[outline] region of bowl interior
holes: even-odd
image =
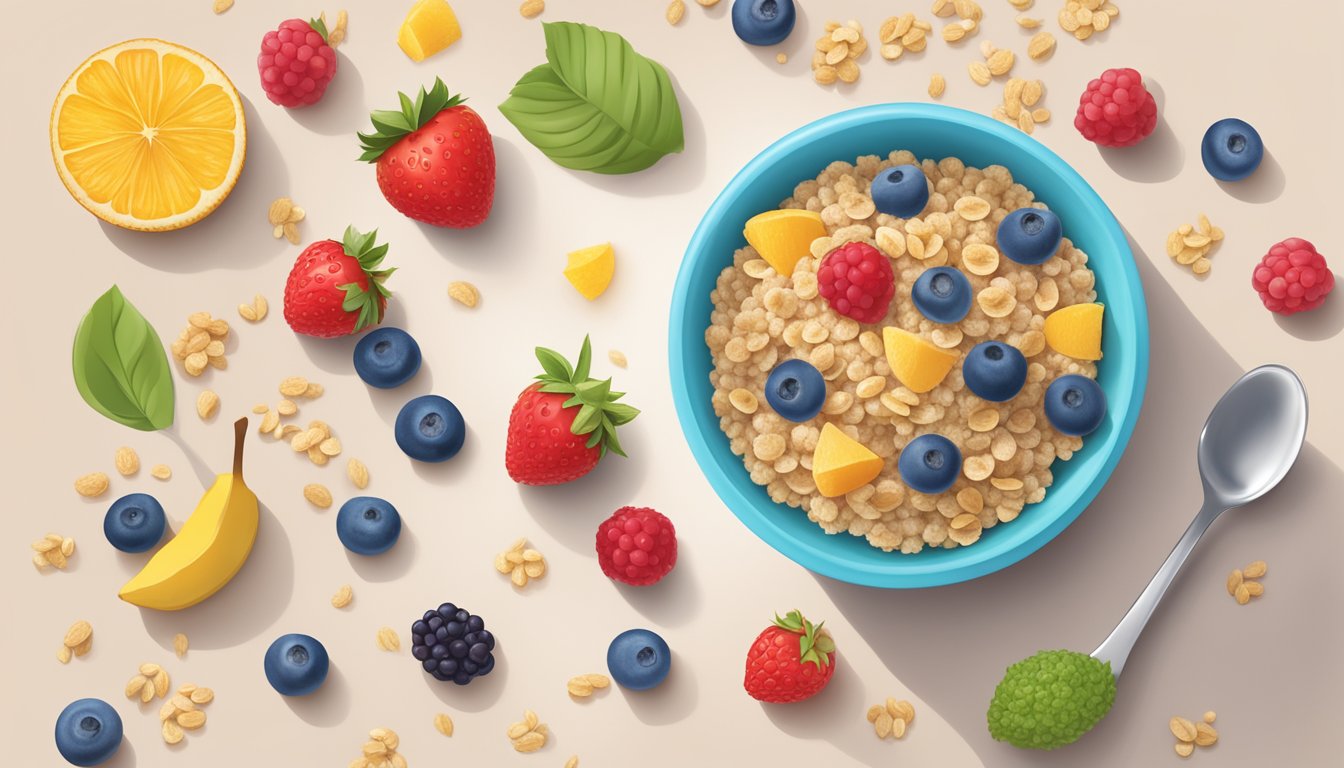
[[[678,275],[671,309],[669,351],[674,397],[682,429],[702,470],[730,510],[769,545],[808,569],[839,580],[880,587],[922,587],[963,581],[1006,567],[1038,549],[1071,523],[1095,496],[1118,461],[1136,422],[1147,375],[1148,337],[1146,306],[1132,253],[1116,219],[1092,188],[1060,158],[1027,135],[976,113],[928,104],[885,104],[838,113],[798,129],[771,145],[739,172],[710,207],[693,236]],[[928,549],[914,556],[881,552],[861,537],[827,534],[800,510],[773,502],[763,487],[753,484],[739,457],[733,455],[711,406],[710,354],[703,340],[711,311],[710,293],[721,270],[731,264],[733,252],[744,244],[743,223],[754,214],[776,208],[799,181],[815,177],[829,162],[870,154],[884,156],[894,149],[909,149],[921,158],[959,157],[969,166],[1002,165],[1061,217],[1065,234],[1087,253],[1097,280],[1098,301],[1106,305],[1099,381],[1109,400],[1106,421],[1070,460],[1053,464],[1054,483],[1041,503],[1027,506],[1014,522],[989,529],[975,546],[950,550]]]

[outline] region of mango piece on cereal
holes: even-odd
[[[613,278],[615,266],[615,256],[613,247],[609,242],[570,252],[564,275],[580,294],[590,301],[594,300],[604,293]]]
[[[1068,306],[1055,311],[1046,317],[1044,331],[1047,343],[1055,351],[1076,359],[1094,361],[1102,358],[1101,345],[1104,307],[1097,303],[1083,303]]]
[[[885,462],[865,446],[847,435],[832,423],[827,422],[822,429],[814,452],[812,466],[813,476],[819,493],[828,497],[842,496],[874,480],[882,470]]]
[[[753,217],[746,222],[744,233],[746,240],[777,273],[783,276],[791,276],[797,261],[810,255],[810,244],[819,237],[827,237],[828,233],[819,213],[798,209],[784,209],[764,212]]]
[[[910,332],[894,327],[887,327],[882,331],[886,357],[894,376],[907,388],[917,394],[931,391],[944,379],[958,360],[958,353],[954,350],[946,350]]]
[[[411,8],[400,28],[397,41],[400,48],[415,62],[420,62],[450,46],[462,37],[461,28],[455,13],[446,0],[419,0]]]

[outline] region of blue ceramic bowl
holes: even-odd
[[[1146,383],[1149,352],[1146,305],[1133,256],[1117,220],[1093,189],[1063,160],[1032,138],[983,115],[929,104],[883,104],[841,112],[802,127],[769,146],[736,175],[707,211],[689,244],[675,284],[670,321],[669,359],[674,399],[682,429],[698,463],[725,505],[764,542],[811,571],[846,582],[888,588],[929,587],[968,580],[1005,568],[1043,546],[1074,521],[1100,490],[1117,464],[1136,424]],[[763,487],[753,484],[739,457],[733,455],[711,406],[710,355],[703,339],[711,311],[710,293],[721,270],[731,263],[734,250],[746,244],[741,229],[750,216],[777,207],[799,181],[815,177],[828,163],[869,154],[884,156],[894,149],[911,149],[919,158],[956,156],[972,166],[1002,165],[1061,217],[1066,235],[1089,255],[1101,303],[1106,305],[1099,381],[1109,400],[1107,419],[1070,461],[1054,463],[1055,481],[1042,502],[1028,506],[1014,522],[989,529],[973,547],[929,550],[913,555],[886,553],[869,545],[864,538],[846,534],[828,535],[801,511],[772,501]]]

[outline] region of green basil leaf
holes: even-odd
[[[168,428],[174,420],[174,384],[166,354],[155,330],[114,285],[96,300],[80,324],[74,340],[72,359],[75,384],[83,399],[98,412],[118,423],[143,431],[153,431]]]
[[[667,154],[684,150],[682,118],[676,94],[666,70],[659,64],[638,54],[622,36],[582,24],[560,22],[543,24],[547,45],[547,63],[531,70],[520,79],[499,109],[527,140],[562,167],[608,174],[624,174],[646,169]]]

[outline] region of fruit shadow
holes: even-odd
[[[647,198],[680,194],[696,189],[704,179],[707,164],[706,131],[698,110],[677,83],[677,78],[668,72],[677,93],[682,116],[684,147],[681,152],[662,157],[653,166],[637,172],[625,174],[609,174],[563,169],[572,177],[598,189],[626,198]]]
[[[162,611],[146,608],[138,609],[146,631],[165,651],[171,651],[175,633],[186,633],[193,649],[210,650],[234,647],[256,637],[276,621],[290,603],[294,582],[294,572],[291,543],[280,521],[264,502],[260,507],[260,527],[252,552],[240,572],[217,593],[201,603],[179,611]]]
[[[418,538],[413,529],[407,522],[407,510],[399,509],[403,523],[398,539],[392,548],[385,552],[374,556],[360,555],[345,549],[345,554],[351,567],[361,579],[367,582],[379,583],[393,581],[404,576],[414,564],[419,547]]]
[[[440,487],[457,486],[475,471],[475,463],[481,449],[478,433],[468,424],[465,428],[466,433],[462,447],[457,455],[447,461],[430,463],[419,461],[402,456],[410,465],[413,472],[422,479]]]
[[[1127,180],[1144,183],[1152,183],[1168,181],[1176,177],[1182,170],[1185,158],[1183,147],[1164,116],[1165,93],[1159,82],[1145,77],[1144,84],[1153,95],[1158,107],[1158,121],[1152,134],[1138,144],[1128,147],[1096,147],[1100,156],[1115,173]]]
[[[138,757],[132,740],[123,736],[123,739],[115,755],[105,762],[100,764],[102,768],[135,768],[138,763]]]
[[[761,710],[776,728],[794,738],[806,740],[828,740],[855,761],[864,765],[873,766],[892,764],[892,742],[872,737],[871,727],[865,728],[869,733],[861,736],[854,733],[856,713],[864,712],[868,705],[879,699],[866,693],[864,682],[855,668],[847,664],[843,656],[838,656],[835,672],[826,688],[813,697],[804,701],[788,704],[759,703]],[[917,718],[909,727],[909,738],[916,738],[920,722]]]
[[[356,156],[354,138],[355,132],[371,129],[368,120],[368,108],[365,98],[364,82],[360,73],[350,58],[338,50],[336,73],[320,101],[315,104],[295,109],[288,109],[273,105],[306,129],[324,135],[347,135],[351,137],[351,159]]]
[[[509,671],[507,656],[502,645],[497,645],[493,653],[495,660],[495,667],[488,675],[475,679],[467,685],[461,686],[451,682],[439,681],[421,670],[419,674],[427,688],[444,704],[456,710],[477,713],[488,710],[497,703],[506,687]]]
[[[602,459],[596,469],[578,480],[555,486],[537,486],[517,485],[518,497],[525,510],[547,533],[573,552],[595,559],[595,534],[600,523],[620,507],[641,502],[636,496],[642,486],[654,448],[647,444],[645,431],[638,420],[621,429],[621,441],[630,458],[610,455]]]
[[[296,716],[310,725],[321,727],[335,726],[343,722],[351,710],[352,696],[350,684],[337,664],[332,661],[325,681],[319,690],[305,696],[281,696],[284,702]]]
[[[1273,314],[1274,321],[1281,329],[1299,339],[1310,341],[1320,341],[1334,338],[1344,327],[1344,300],[1338,296],[1334,299],[1328,299],[1317,309],[1290,315]]]
[[[1229,195],[1244,202],[1253,203],[1267,203],[1278,199],[1283,193],[1286,187],[1286,175],[1282,166],[1272,152],[1266,147],[1260,166],[1248,177],[1239,181],[1217,181],[1218,186]]]
[[[638,587],[611,581],[612,588],[632,607],[645,618],[661,626],[670,627],[682,626],[698,617],[703,603],[703,595],[692,565],[694,555],[691,547],[679,547],[676,566],[664,579],[653,585]],[[590,531],[589,542],[591,551],[593,537]]]
[[[620,695],[626,702],[633,714],[646,725],[670,725],[684,720],[695,710],[698,699],[698,683],[690,661],[673,649],[671,665],[666,679],[655,688],[644,691],[634,691],[616,685]]]
[[[281,254],[288,245],[283,239],[276,239],[258,212],[267,210],[271,201],[289,189],[289,176],[283,154],[264,126],[255,108],[246,97],[241,97],[248,129],[246,161],[235,187],[226,200],[206,218],[180,230],[149,233],[131,231],[100,221],[104,233],[110,243],[128,256],[151,268],[169,273],[188,274],[213,269],[250,269]]]
[[[389,427],[393,426],[401,409],[411,400],[424,395],[433,393],[435,380],[429,361],[425,360],[414,377],[395,389],[383,389],[366,386],[367,396],[375,411]]]
[[[527,249],[515,247],[500,247],[501,242],[507,243],[511,233],[528,231],[535,227],[534,213],[539,207],[538,186],[528,162],[545,161],[539,152],[530,146],[526,147],[526,152],[537,153],[531,160],[517,145],[497,135],[491,135],[496,157],[496,190],[493,206],[487,219],[480,225],[467,229],[453,229],[416,222],[432,248],[442,256],[478,274],[504,274],[527,268],[524,260],[531,256]]]
[[[1297,701],[1329,701],[1344,682],[1344,667],[1325,675],[1307,652],[1278,654],[1265,669],[1246,669],[1238,645],[1220,644],[1217,638],[1254,632],[1267,644],[1292,636],[1289,626],[1316,640],[1344,635],[1344,616],[1315,607],[1344,601],[1344,583],[1328,577],[1344,527],[1344,518],[1329,511],[1344,486],[1344,471],[1309,444],[1281,487],[1247,509],[1232,511],[1207,533],[1129,660],[1111,713],[1079,743],[1051,752],[1021,751],[990,739],[984,719],[988,703],[1006,666],[1043,648],[1068,648],[1087,653],[1106,637],[1154,573],[1202,503],[1194,450],[1204,421],[1217,399],[1244,371],[1195,318],[1132,240],[1147,294],[1151,326],[1151,365],[1145,406],[1132,439],[1112,478],[1082,516],[1051,542],[1013,567],[973,581],[931,589],[882,591],[814,577],[894,676],[935,709],[989,766],[1133,766],[1135,754],[1169,754],[1172,740],[1162,727],[1153,728],[1153,713],[1181,710],[1172,700],[1175,680],[1188,692],[1193,712],[1216,705],[1221,717],[1234,717],[1240,702],[1289,697],[1269,707],[1246,705],[1245,716],[1264,711],[1256,725],[1283,737],[1238,743],[1239,758],[1284,761],[1281,744],[1298,751],[1288,764],[1316,764],[1308,724],[1293,716]],[[1276,556],[1299,571],[1279,578],[1297,580],[1314,593],[1312,599],[1275,604],[1285,617],[1276,625],[1245,619],[1250,629],[1231,629],[1225,611],[1237,609],[1221,587],[1229,564]],[[1290,535],[1310,528],[1311,537]]]
[[[298,334],[294,334],[307,360],[327,374],[345,375],[353,372],[353,349],[364,334],[360,334],[334,338],[321,338]],[[393,315],[393,305],[389,304],[384,320],[391,325],[390,319]]]

